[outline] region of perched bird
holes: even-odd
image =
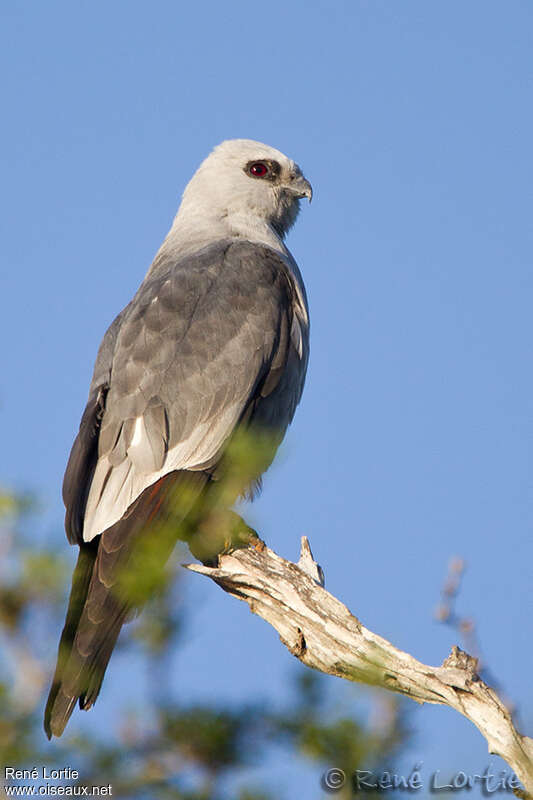
[[[308,362],[309,322],[306,295],[299,269],[283,241],[297,217],[300,199],[312,197],[312,188],[295,162],[265,144],[249,140],[228,140],[214,149],[188,183],[172,226],[134,298],[109,327],[98,352],[88,400],[68,462],[63,487],[67,539],[80,548],[44,722],[47,737],[61,735],[77,701],[83,710],[92,707],[98,695],[105,671],[122,625],[145,603],[178,538],[187,540],[193,552],[206,562],[222,549],[228,538],[213,535],[222,508],[229,509],[240,494],[253,489],[273,457],[301,397]],[[244,469],[231,469],[230,446],[245,431],[271,442],[263,455]]]

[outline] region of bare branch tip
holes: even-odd
[[[444,667],[458,668],[467,672],[472,676],[478,678],[478,659],[470,655],[454,644],[448,657],[444,661],[442,665]]]
[[[216,568],[206,566],[202,564],[194,563],[181,563],[182,567],[190,571],[206,575],[212,575],[216,570]]]
[[[308,575],[316,583],[324,588],[325,582],[324,572],[321,567],[314,559],[309,542],[308,537],[302,535],[301,540],[300,558],[297,564],[298,568]]]

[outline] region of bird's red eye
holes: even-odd
[[[265,163],[261,162],[256,162],[250,165],[249,169],[249,173],[255,177],[261,178],[267,175],[269,171],[268,167]]]

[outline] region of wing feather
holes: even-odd
[[[240,419],[255,417],[285,432],[300,394],[307,360],[302,357],[307,333],[295,319],[296,293],[288,266],[281,256],[270,249],[247,242],[224,242],[177,262],[163,262],[151,273],[121,317],[106,345],[107,361],[99,366],[99,374],[106,370],[108,383],[96,450],[92,441],[94,468],[85,487],[83,539],[89,541],[119,520],[138,496],[149,486],[173,470],[197,470],[216,462]],[[292,349],[296,354],[290,375],[283,379]],[[284,396],[281,402],[272,402],[279,389]],[[81,467],[71,469],[71,477],[80,475]],[[260,412],[259,405],[268,401],[269,408]]]

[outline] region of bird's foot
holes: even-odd
[[[226,542],[224,550],[219,555],[229,554],[235,550],[250,547],[261,553],[266,547],[265,542],[260,538],[255,530],[250,527],[239,517],[241,525],[234,531]]]
[[[229,554],[235,550],[247,547],[251,547],[260,552],[265,549],[265,544],[258,535],[236,512],[226,510],[213,512],[201,522],[189,545],[192,554],[207,566],[217,566],[219,556]]]

